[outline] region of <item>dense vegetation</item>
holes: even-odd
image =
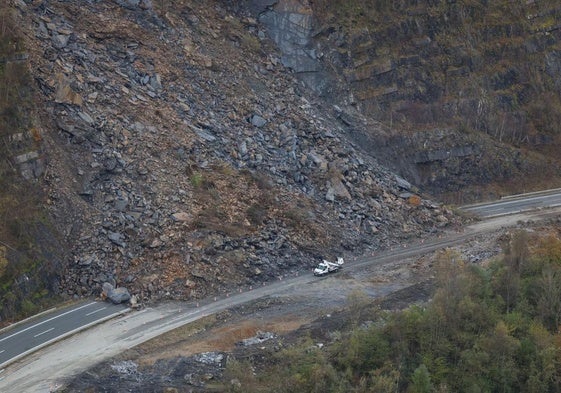
[[[430,303],[423,307],[415,306],[398,313],[374,311],[360,314],[360,303],[355,300],[350,303],[354,326],[349,333],[332,332],[331,336],[337,338],[330,346],[319,348],[309,337],[300,345],[274,353],[274,366],[255,376],[251,369],[255,366],[245,361],[230,363],[228,377],[241,382],[230,389],[248,392],[266,391],[283,392],[556,392],[561,391],[561,335],[559,328],[561,321],[561,241],[553,235],[535,241],[527,232],[516,232],[506,241],[504,256],[485,267],[464,263],[458,255],[449,251],[443,252],[436,260],[438,290]]]
[[[37,129],[33,127],[33,112],[34,100],[32,82],[25,59],[24,45],[12,10],[8,5],[3,3],[0,8],[0,199],[0,324],[16,316],[27,315],[38,310],[48,294],[48,283],[53,277],[56,245],[51,236],[48,221],[42,208],[42,198],[40,188],[35,182],[24,180],[19,171],[15,157],[32,150],[37,151],[40,145],[40,135]]]

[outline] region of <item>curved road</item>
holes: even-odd
[[[540,209],[556,207],[561,205],[561,189],[556,189],[532,193],[516,195],[505,197],[498,201],[471,205],[461,207],[462,210],[472,213],[483,218],[490,218],[504,215],[508,215]]]
[[[46,313],[38,317],[27,320],[17,324],[17,326],[9,327],[0,331],[0,369],[8,364],[57,340],[68,335],[73,334],[94,324],[99,323],[128,311],[128,307],[108,303],[92,302],[85,302],[66,308]]]
[[[78,335],[69,340],[65,340],[19,362],[15,361],[59,339],[128,311],[125,307],[96,302],[84,303],[68,309],[46,314],[40,318],[23,323],[0,334],[0,392],[16,386],[18,392],[47,392],[57,390],[52,381],[67,377],[80,369],[90,367],[102,358],[108,358],[159,335],[208,315],[269,295],[279,294],[324,278],[316,278],[311,273],[288,279],[279,277],[278,281],[243,292],[229,294],[222,298],[207,299],[206,303],[163,305],[155,309],[145,309],[91,329],[90,334]],[[473,237],[494,231],[500,226],[514,225],[521,217],[489,218],[547,207],[546,203],[561,207],[561,191],[555,191],[505,198],[498,202],[468,206],[463,209],[486,219],[476,226],[468,227],[462,232],[454,232],[430,241],[405,245],[401,248],[347,263],[345,270],[357,270],[366,266],[380,265],[395,260],[418,256],[440,249],[460,244]],[[535,219],[561,213],[561,208],[527,214],[527,218]]]

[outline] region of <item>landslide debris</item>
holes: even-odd
[[[72,250],[57,289],[65,295],[76,297],[100,295],[103,283],[126,288],[140,300],[199,298],[240,285],[250,285],[290,272],[308,270],[319,258],[361,253],[432,233],[458,220],[450,210],[433,202],[405,180],[395,176],[349,140],[335,119],[337,110],[325,104],[295,78],[291,70],[283,66],[278,51],[254,17],[221,1],[78,1],[14,1],[26,30],[30,66],[40,94],[39,114],[47,159],[43,180],[48,191],[47,205]]]

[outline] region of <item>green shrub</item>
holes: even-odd
[[[191,175],[190,180],[191,185],[195,188],[200,188],[203,183],[203,178],[202,174],[197,172]]]

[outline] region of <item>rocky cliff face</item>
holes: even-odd
[[[292,70],[302,53],[298,46],[282,45],[284,53],[268,38],[268,23],[258,21],[259,16],[275,20],[276,16],[222,1],[51,1],[14,0],[13,4],[26,31],[29,63],[38,88],[37,120],[42,138],[42,181],[48,193],[47,204],[56,224],[71,248],[57,290],[69,296],[99,295],[104,282],[127,287],[142,300],[169,298],[195,298],[309,269],[321,257],[356,255],[440,230],[456,220],[450,212],[424,197],[408,182],[383,167],[372,154],[366,154],[350,135],[346,111],[319,98],[296,78]],[[266,1],[253,7],[274,6]],[[291,34],[285,32],[292,41],[301,36]]]
[[[559,6],[554,2],[530,2],[510,8],[501,3],[432,2],[428,3],[384,2],[360,3],[294,0],[198,1],[49,1],[11,0],[27,38],[26,51],[15,60],[28,62],[38,89],[38,105],[23,139],[32,139],[41,145],[12,158],[25,178],[40,180],[49,195],[46,203],[69,248],[60,280],[51,280],[59,292],[72,296],[99,295],[104,282],[128,287],[142,299],[167,298],[195,298],[309,269],[319,257],[359,254],[439,230],[457,219],[429,199],[419,189],[459,203],[489,197],[508,189],[554,184],[558,177],[559,115]]]
[[[429,2],[385,1],[313,1],[280,0],[267,2],[249,1],[283,53],[281,61],[327,101],[341,108],[340,125],[364,147],[366,152],[380,158],[394,169],[417,184],[443,198],[461,202],[496,196],[500,192],[559,183],[559,161],[561,100],[558,91],[561,80],[556,70],[560,69],[561,8],[558,2],[542,0],[521,3],[444,1]]]

